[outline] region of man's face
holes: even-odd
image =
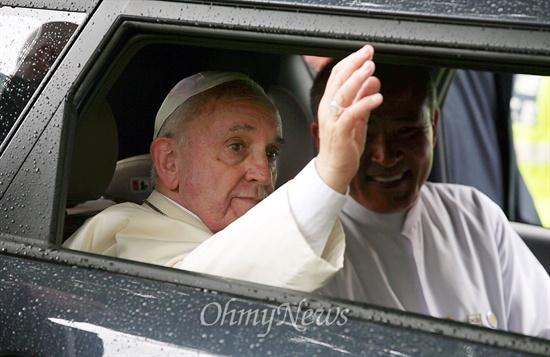
[[[183,205],[198,216],[214,232],[221,230],[248,211],[273,191],[276,178],[276,160],[281,147],[282,137],[281,123],[276,113],[258,104],[250,103],[239,99],[222,97],[221,99],[210,101],[202,113],[184,125],[184,140],[178,149],[179,185],[178,192]]]
[[[371,114],[368,125],[367,140],[360,168],[357,174],[350,184],[350,195],[361,204],[370,210],[380,213],[391,213],[405,210],[411,207],[416,200],[420,190],[427,178],[431,169],[437,124],[437,114],[436,112],[433,125],[425,108],[425,91],[413,88],[405,88],[401,85],[396,85],[394,89],[386,91],[383,104]]]

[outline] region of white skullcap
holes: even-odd
[[[168,94],[162,104],[156,116],[154,132],[154,138],[157,137],[167,118],[182,104],[190,98],[195,95],[229,81],[240,80],[248,81],[259,87],[256,83],[252,81],[249,77],[241,73],[235,72],[202,72],[186,78],[177,83],[175,87]]]

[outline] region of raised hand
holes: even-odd
[[[319,137],[319,153],[316,159],[316,168],[319,175],[330,187],[339,192],[344,193],[348,185],[357,172],[360,164],[360,159],[364,150],[369,116],[371,111],[378,107],[382,102],[382,96],[379,92],[381,84],[379,80],[373,76],[375,66],[373,60],[374,50],[371,46],[367,45],[343,59],[334,67],[327,83],[326,88],[318,109]]]

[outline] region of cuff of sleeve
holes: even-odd
[[[320,178],[315,167],[315,159],[313,159],[306,166],[289,184],[289,201],[292,213],[300,230],[312,248],[319,257],[322,254],[328,238],[341,210],[345,203],[349,191],[349,187],[344,195],[332,189]]]

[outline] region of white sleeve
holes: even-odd
[[[341,210],[346,201],[347,194],[343,195],[334,190],[325,183],[319,176],[315,167],[315,159],[313,159],[306,166],[289,184],[289,204],[297,225],[300,231],[314,252],[320,257],[327,242],[329,236]]]
[[[550,339],[550,278],[544,268],[524,242],[508,223],[503,213],[499,212],[501,218],[496,227],[503,278],[506,287],[505,298],[509,315],[508,320],[508,329],[513,332]]]
[[[238,219],[203,242],[191,252],[175,257],[168,265],[177,268],[235,279],[304,291],[312,292],[325,285],[343,266],[343,259],[345,248],[345,238],[341,222],[336,218],[322,255],[317,255],[311,248],[297,224],[289,202],[289,182],[278,189]]]

